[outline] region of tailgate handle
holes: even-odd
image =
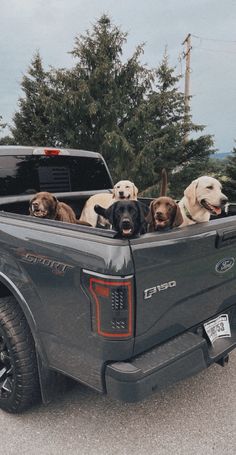
[[[231,229],[233,230],[223,231],[219,231],[217,232],[216,241],[216,248],[219,248],[224,247],[231,244],[236,243],[236,229]]]

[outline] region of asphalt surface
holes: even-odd
[[[101,455],[186,455],[236,455],[236,351],[230,355],[230,363],[224,368],[214,365],[196,376],[154,395],[140,403],[130,404],[114,401],[83,386],[77,385],[60,396],[47,407],[40,405],[22,415],[11,415],[0,411],[0,455],[7,455]]]

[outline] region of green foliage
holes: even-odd
[[[71,53],[74,59],[74,66],[70,69],[56,69],[44,70],[39,53],[35,55],[27,74],[23,77],[22,88],[24,95],[19,101],[19,110],[13,118],[14,124],[11,130],[16,143],[27,145],[52,145],[98,151],[104,156],[115,181],[125,178],[133,179],[141,192],[145,190],[153,196],[157,195],[161,169],[165,166],[169,176],[170,192],[177,197],[176,182],[179,182],[180,191],[189,183],[189,179],[206,168],[213,143],[211,137],[202,135],[193,140],[193,135],[201,132],[205,127],[192,123],[190,112],[186,111],[184,103],[184,95],[178,90],[179,78],[169,65],[166,53],[158,69],[152,70],[140,63],[143,52],[143,45],[138,46],[131,57],[125,62],[123,56],[123,49],[128,36],[112,23],[108,16],[103,15],[86,34],[76,37],[74,48]],[[190,139],[186,141],[186,133]]]
[[[2,132],[2,129],[3,131],[6,126],[6,123],[3,123],[3,119],[1,115],[0,116],[0,132]]]
[[[3,136],[1,137],[0,138],[0,145],[13,145],[15,143],[12,137],[10,136]],[[2,116],[0,114],[0,134],[2,134],[3,133],[5,128],[7,127],[7,123],[4,123],[3,120]]]
[[[226,167],[224,183],[224,187],[225,193],[229,198],[230,201],[235,202],[236,202],[236,149],[234,146],[232,153],[232,155],[228,157],[225,161],[226,161]]]
[[[138,46],[131,58],[124,63],[122,61],[122,48],[126,41],[127,34],[122,32],[118,27],[112,25],[110,20],[107,16],[103,16],[93,27],[92,32],[87,31],[86,35],[76,38],[74,49],[72,53],[76,63],[72,71],[58,70],[54,72],[55,104],[56,113],[55,117],[56,121],[57,142],[69,147],[77,147],[101,152],[108,163],[110,169],[115,180],[124,177],[128,177],[130,169],[127,168],[127,162],[133,162],[135,155],[135,149],[125,133],[126,126],[133,117],[135,111],[142,101],[151,84],[151,71],[140,64],[139,60],[143,50],[143,46]]]
[[[0,145],[15,145],[15,141],[12,136],[6,135],[8,136],[4,136],[0,138]]]
[[[225,159],[221,159],[213,158],[211,157],[207,163],[206,174],[218,179],[224,184],[224,182],[226,178],[226,170],[227,160]]]
[[[139,142],[140,149],[138,155],[136,163],[135,172],[137,176],[137,184],[142,190],[149,188],[142,194],[147,194],[150,196],[156,196],[157,184],[160,178],[160,171],[163,167],[167,169],[169,184],[170,194],[176,198],[180,197],[184,189],[190,182],[197,173],[201,174],[206,167],[210,154],[215,151],[212,149],[213,141],[211,136],[201,136],[196,139],[191,138],[186,141],[186,136],[203,130],[204,126],[192,124],[190,113],[186,111],[184,101],[184,95],[178,90],[177,85],[179,81],[179,77],[174,75],[174,69],[169,67],[167,55],[165,55],[161,64],[156,73],[155,87],[149,95],[145,103],[145,107],[141,105],[140,116],[143,121],[143,126],[134,120],[140,138],[140,130],[144,134]]]
[[[19,112],[16,113],[13,118],[14,126],[10,129],[16,144],[27,145],[34,145],[38,146],[43,145],[54,145],[54,141],[51,120],[52,109],[51,108],[51,99],[52,95],[51,90],[49,73],[44,71],[41,58],[37,51],[28,70],[28,75],[23,77],[21,86],[25,96],[19,99]]]

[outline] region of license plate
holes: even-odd
[[[222,314],[216,318],[204,324],[204,328],[211,343],[213,344],[216,339],[227,337],[231,337],[231,333],[229,321],[228,314]]]

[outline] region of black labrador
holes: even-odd
[[[102,216],[108,220],[112,226],[113,229],[117,231],[118,237],[127,238],[133,236],[137,236],[146,232],[147,232],[147,223],[146,218],[148,215],[150,210],[148,206],[138,201],[132,200],[121,200],[113,203],[110,207],[106,209],[98,205],[95,205],[94,209],[96,213]]]

